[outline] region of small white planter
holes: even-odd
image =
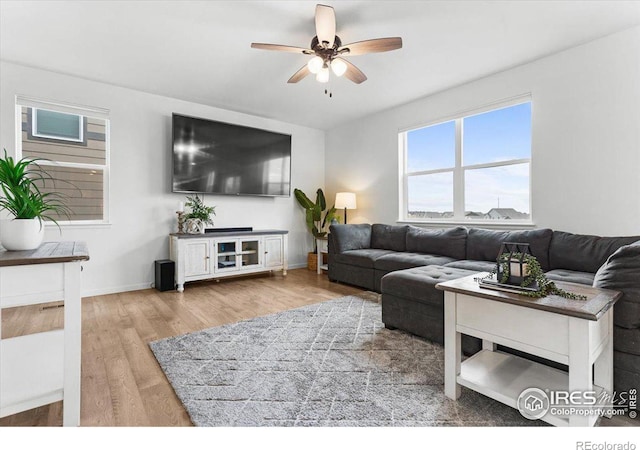
[[[44,235],[44,224],[36,218],[34,219],[3,219],[0,228],[0,242],[5,249],[11,251],[33,250],[39,247],[42,242]]]

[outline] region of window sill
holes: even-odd
[[[491,229],[512,229],[535,228],[536,224],[532,222],[517,222],[511,221],[507,222],[503,221],[466,221],[444,220],[425,220],[421,221],[415,220],[399,220],[395,223],[403,224],[418,225],[426,225],[430,227],[438,225],[443,225],[448,226],[452,225],[459,226],[473,226]]]
[[[60,222],[59,225],[61,229],[108,229],[112,227],[112,223],[98,222],[81,222],[77,223],[71,222]],[[56,229],[59,227],[57,225],[51,222],[47,222],[45,225],[45,229]]]

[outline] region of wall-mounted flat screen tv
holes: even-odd
[[[174,113],[172,118],[173,142],[172,149],[173,167],[172,188],[173,192],[260,196],[290,196],[291,164],[291,135],[227,123],[185,116]]]

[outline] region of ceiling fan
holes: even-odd
[[[340,37],[336,35],[336,22],[334,9],[329,6],[317,4],[315,14],[316,36],[311,40],[310,48],[305,48],[273,44],[257,43],[252,43],[250,47],[258,49],[315,55],[307,64],[300,69],[289,79],[287,83],[296,83],[310,74],[315,74],[318,82],[325,83],[329,81],[329,67],[338,78],[343,75],[354,83],[359,84],[367,79],[366,75],[354,65],[343,57],[396,50],[402,47],[402,38],[396,37],[373,39],[343,45]]]

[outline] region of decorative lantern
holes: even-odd
[[[526,260],[526,255],[531,255],[528,243],[520,243],[504,242],[501,246],[497,260],[497,281],[508,284],[515,285],[520,285],[529,274],[529,266]]]

